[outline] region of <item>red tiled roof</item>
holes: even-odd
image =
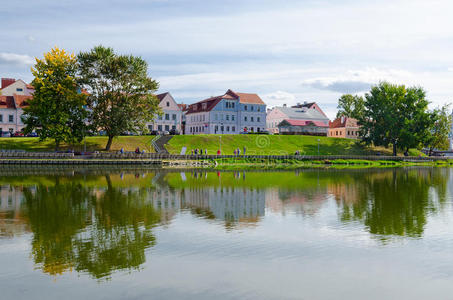
[[[15,107],[14,96],[0,96],[0,108],[7,108],[14,109]]]
[[[34,89],[34,87],[30,84],[26,84],[26,88],[29,89]]]
[[[284,119],[280,124],[283,122],[286,122],[292,126],[303,126],[314,125],[320,127],[327,127],[329,126],[320,121],[304,120]]]
[[[187,105],[185,104],[177,104],[178,106],[181,110],[182,111],[186,111],[187,109]]]
[[[338,118],[331,122],[329,122],[329,128],[335,128],[354,127],[359,127],[358,122],[356,119],[347,117],[340,117],[342,118]]]
[[[34,98],[32,97],[34,96],[26,95],[20,95],[14,94],[14,98],[16,107],[19,108],[20,108],[28,106],[27,100]]]
[[[211,97],[193,104],[189,105],[187,114],[195,113],[200,112],[210,111],[223,99],[240,100],[240,103],[253,104],[260,104],[264,105],[265,104],[262,100],[257,94],[243,93],[237,93],[229,89],[224,95],[217,96]],[[207,105],[203,105],[204,102]]]
[[[168,93],[169,92],[167,92],[160,94],[156,95],[156,96],[159,100],[159,102],[163,100],[164,98]]]

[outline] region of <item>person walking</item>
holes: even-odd
[[[243,155],[246,155],[246,148],[244,145],[243,150]]]

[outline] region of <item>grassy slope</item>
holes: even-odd
[[[277,155],[294,154],[296,150],[301,151],[301,154],[310,155],[318,155],[318,139],[320,140],[319,145],[319,155],[360,155],[373,154],[378,151],[382,154],[391,155],[391,149],[379,148],[366,148],[360,145],[357,145],[356,141],[347,139],[325,137],[303,136],[267,135],[221,135],[222,150],[222,154],[233,154],[234,149],[239,147],[242,153],[244,145],[247,149],[246,154],[266,155],[271,154]],[[189,154],[192,148],[198,148],[207,149],[209,154],[215,154],[219,147],[220,135],[185,135],[183,136],[176,136],[172,138],[166,147],[169,152],[175,154],[179,154],[183,146],[186,146]],[[417,156],[418,153],[411,153]]]
[[[53,140],[48,140],[41,143],[38,138],[19,137],[21,138],[0,138],[0,149],[17,149],[29,151],[53,151],[55,146]],[[123,148],[127,151],[134,151],[137,146],[149,152],[155,152],[151,146],[151,141],[154,136],[121,136],[114,139],[112,146],[111,151],[118,151]],[[107,142],[107,137],[103,136],[98,136],[94,137],[86,137],[86,147],[87,151],[101,151],[104,149]],[[81,151],[85,148],[83,142],[74,146],[66,145],[62,145],[62,150],[73,149],[76,151]]]

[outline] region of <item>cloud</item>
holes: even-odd
[[[295,104],[296,100],[296,96],[293,94],[288,92],[282,91],[277,91],[275,92],[266,94],[262,96],[262,97],[264,101],[269,107],[276,106],[280,106],[283,104],[289,104],[287,105]]]
[[[321,80],[315,80],[308,84],[312,87],[323,90],[327,90],[336,92],[345,93],[356,93],[366,91],[370,89],[372,83],[360,81],[345,80],[345,81],[340,80],[336,81],[329,82],[325,82]]]
[[[367,68],[363,70],[350,70],[342,74],[335,76],[309,79],[302,82],[302,86],[308,86],[316,89],[342,93],[356,93],[368,91],[372,85],[376,84],[382,81],[388,81],[399,84],[411,82],[413,78],[413,74],[403,70],[396,70],[392,69],[382,70],[374,68]]]
[[[4,64],[21,65],[31,65],[35,62],[33,57],[26,55],[11,53],[7,53],[1,52],[0,55],[0,65]]]

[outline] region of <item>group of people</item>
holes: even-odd
[[[237,156],[235,155],[240,155],[241,153],[241,151],[239,147],[234,150],[234,155]],[[246,155],[246,148],[244,145],[243,150],[243,155]]]
[[[200,149],[195,148],[197,149],[192,149],[191,151],[191,155],[203,155],[203,149],[200,148]],[[208,152],[206,148],[204,151],[204,155],[207,155]]]
[[[136,147],[135,152],[136,154],[140,154],[141,152],[143,154],[147,151],[143,150],[140,152],[140,151],[139,147]],[[125,153],[124,148],[121,148],[120,150],[120,154],[124,154]]]

